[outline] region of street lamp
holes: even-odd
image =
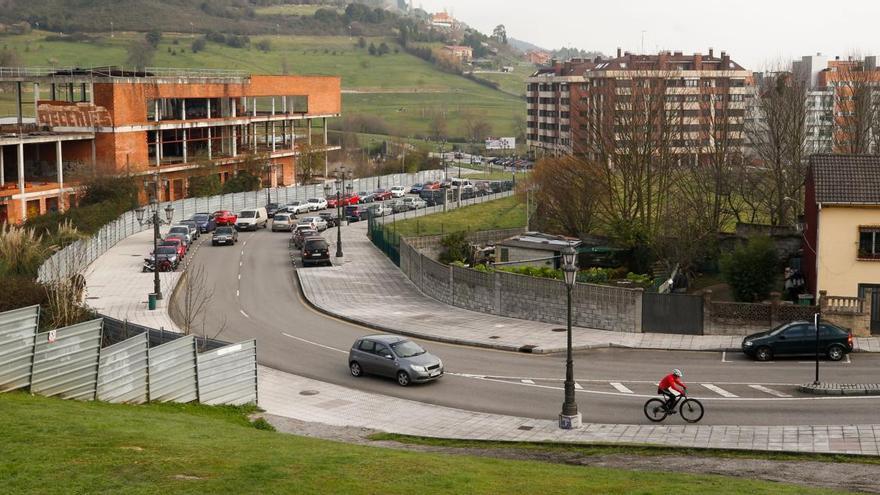
[[[581,417],[575,399],[575,384],[573,374],[572,343],[572,303],[571,294],[576,280],[577,270],[577,251],[570,243],[562,251],[562,270],[564,274],[567,296],[567,347],[566,376],[564,384],[564,400],[559,418],[559,427],[563,429],[573,429],[581,426]]]
[[[344,178],[345,168],[342,167],[341,171],[334,171],[334,181],[336,188],[337,210],[337,244],[336,257],[339,258],[343,257],[341,234],[341,222],[342,218],[341,209],[341,194],[342,186],[344,183]]]
[[[158,252],[158,244],[160,236],[159,227],[162,222],[159,216],[159,206],[158,202],[159,184],[160,178],[157,170],[154,181],[154,195],[149,205],[151,213],[150,217],[145,216],[146,210],[142,206],[135,210],[137,221],[142,225],[153,225],[153,260],[154,282],[154,293],[157,300],[161,300],[163,297],[161,290],[159,274]],[[173,217],[174,208],[169,204],[164,209],[167,223],[170,223]]]

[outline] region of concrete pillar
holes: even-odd
[[[182,132],[183,138],[183,143],[182,147],[183,155],[183,163],[187,163],[188,156],[187,139],[188,134],[186,129],[185,128]]]
[[[212,160],[212,130],[213,129],[209,128],[207,129],[207,133],[208,139],[207,144],[208,160]]]
[[[231,154],[233,157],[237,156],[237,127],[239,126],[233,126],[232,129],[231,150]]]
[[[255,96],[252,100],[252,116],[256,117],[257,115],[257,105],[256,98]]]
[[[282,96],[282,113],[287,114],[287,98],[286,96]]]
[[[271,115],[274,116],[275,114],[275,98],[273,95],[272,99],[271,108]]]
[[[95,101],[94,92],[94,83],[90,83],[92,84],[89,84],[88,101],[90,104],[94,105]]]
[[[251,124],[250,126],[252,130],[251,138],[252,140],[252,144],[254,152],[258,151],[257,150],[257,133],[256,124]]]
[[[181,99],[181,116],[182,116],[181,120],[186,120],[186,99]]]
[[[4,159],[3,146],[0,146],[0,187],[5,186],[5,168]]]
[[[275,136],[275,123],[274,120],[271,124],[271,151],[274,152],[276,151]]]
[[[294,122],[292,119],[290,122],[290,134],[291,138],[290,143],[290,148],[291,150],[295,150],[296,139]]]
[[[56,165],[57,181],[59,185],[59,191],[60,189],[58,207],[61,212],[65,210],[63,189],[64,187],[63,166],[62,149],[62,145],[61,141],[56,141],[56,148],[55,152],[56,158]]]
[[[23,122],[22,105],[22,93],[21,82],[16,82],[16,98],[17,120],[17,124],[21,126]]]
[[[154,100],[154,121],[157,122],[160,120],[160,110],[159,99],[155,99],[157,100]]]
[[[156,151],[155,155],[156,159],[156,166],[159,167],[161,163],[162,147],[161,131],[157,129],[156,134]]]
[[[230,97],[230,101],[229,99],[231,110],[230,108],[231,113],[231,117],[235,118],[237,115],[237,104],[236,99]],[[246,103],[246,98],[245,100],[245,105]]]
[[[19,184],[20,201],[21,213],[20,217],[22,221],[25,221],[27,217],[27,202],[25,196],[25,182],[24,159],[24,146],[22,142],[17,145],[18,186]]]
[[[211,99],[207,99],[207,118],[210,119],[211,117]]]
[[[312,119],[307,119],[307,126],[308,136],[307,143],[310,147],[312,144]]]
[[[39,123],[37,118],[38,114],[38,109],[40,93],[40,87],[39,83],[33,83],[33,114],[36,122]]]

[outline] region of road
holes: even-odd
[[[209,236],[202,236],[203,246],[192,261],[192,274],[202,268],[207,286],[215,292],[206,313],[206,328],[223,328],[220,340],[235,341],[257,338],[259,363],[284,371],[353,388],[433,404],[491,413],[550,419],[557,417],[563,397],[564,356],[523,354],[424,341],[418,341],[431,352],[443,358],[448,374],[434,383],[403,388],[390,379],[371,377],[353,378],[348,373],[346,358],[349,347],[356,338],[376,331],[327,316],[306,305],[299,291],[288,245],[289,234],[266,231],[241,233],[237,246],[211,246]],[[757,425],[846,424],[874,423],[880,397],[834,398],[807,396],[796,391],[797,384],[812,381],[814,364],[807,360],[792,359],[763,363],[752,362],[738,353],[608,349],[577,352],[574,360],[578,402],[585,422],[647,424],[641,408],[648,397],[656,395],[656,381],[673,368],[683,368],[690,395],[703,401],[707,412],[701,424]],[[880,354],[855,354],[841,363],[822,362],[822,381],[880,383]],[[682,423],[678,417],[666,423]]]

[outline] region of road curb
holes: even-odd
[[[848,384],[826,383],[818,384],[805,384],[798,387],[799,392],[817,395],[834,396],[880,396],[880,384]]]

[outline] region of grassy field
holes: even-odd
[[[313,16],[318,9],[329,9],[338,10],[331,5],[317,4],[281,4],[272,6],[260,7],[255,9],[256,14],[260,16]]]
[[[48,399],[21,393],[0,394],[0,408],[5,424],[0,433],[0,476],[5,494],[125,493],[144,494],[208,493],[387,494],[504,494],[611,493],[816,494],[829,492],[739,478],[643,472],[464,456],[420,453],[345,444],[258,430],[249,424],[240,409],[184,405],[127,406]]]
[[[394,232],[405,237],[444,234],[463,231],[475,231],[507,229],[525,226],[526,220],[526,209],[524,204],[520,203],[516,197],[511,197],[456,209],[446,213],[440,213],[418,218],[395,222],[391,228]]]
[[[389,39],[367,39],[377,45],[385,40],[392,48],[392,53],[381,57],[371,56],[347,37],[266,36],[252,38],[252,44],[267,38],[273,46],[269,52],[261,52],[255,48],[239,49],[209,42],[204,52],[192,53],[190,47],[192,40],[189,34],[165,34],[155,54],[153,65],[159,67],[240,69],[254,73],[281,74],[286,66],[288,73],[308,75],[339,75],[343,80],[343,114],[371,114],[379,116],[389,124],[394,135],[407,136],[427,134],[429,118],[437,112],[444,113],[448,120],[448,137],[464,136],[460,114],[465,110],[488,117],[495,135],[508,135],[514,131],[514,119],[523,116],[523,104],[520,98],[486,87],[462,77],[440,71],[431,64],[403,52],[393,53],[394,43]],[[0,47],[16,51],[27,66],[74,66],[81,67],[123,65],[127,56],[126,48],[131,41],[143,37],[138,33],[116,33],[113,38],[103,35],[93,42],[45,41],[46,32],[36,31],[26,35],[0,36]],[[13,107],[14,95],[7,92],[0,94],[2,109],[7,114]]]
[[[535,72],[535,65],[526,63],[513,64],[514,71],[509,73],[477,73],[473,76],[497,83],[502,91],[521,98],[524,98],[526,86],[524,80]]]

